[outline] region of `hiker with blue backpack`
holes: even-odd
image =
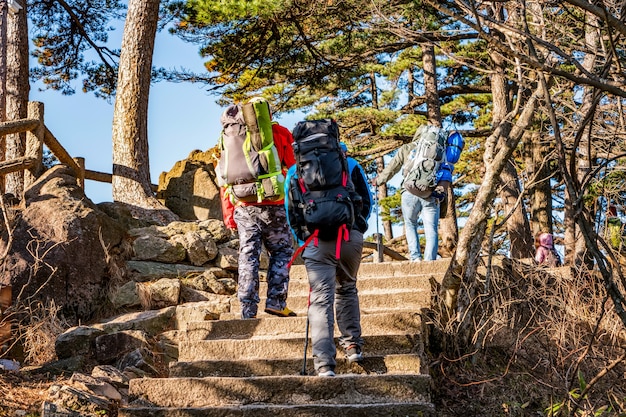
[[[346,156],[347,148],[339,143],[339,129],[334,119],[299,122],[293,130],[296,163],[287,173],[285,205],[288,213],[289,224],[299,245],[295,256],[300,252],[304,262],[310,286],[307,332],[310,326],[314,365],[317,375],[324,377],[335,376],[336,358],[336,348],[334,340],[334,329],[335,317],[340,334],[339,342],[349,363],[361,362],[363,343],[361,332],[359,299],[356,284],[363,246],[363,235],[367,229],[372,200],[364,171],[354,159]]]
[[[261,98],[253,98],[247,104],[231,104],[220,117],[223,128],[218,144],[221,152],[219,163],[216,168],[216,176],[222,189],[222,205],[225,225],[237,229],[239,237],[238,278],[238,297],[241,307],[241,319],[257,318],[259,295],[259,270],[262,245],[266,248],[269,255],[269,264],[267,272],[267,297],[264,312],[281,317],[297,316],[286,306],[289,278],[288,264],[293,254],[292,238],[288,227],[284,201],[284,185],[286,169],[296,163],[291,145],[293,139],[290,131],[271,120],[271,112],[268,101]]]
[[[397,173],[402,169],[401,198],[401,206],[410,261],[417,262],[422,261],[418,231],[418,223],[421,216],[426,241],[423,256],[424,260],[437,260],[438,248],[438,224],[440,216],[440,206],[444,201],[447,195],[447,191],[452,181],[452,172],[464,146],[463,138],[457,131],[449,134],[440,128],[433,125],[422,125],[416,131],[412,142],[402,145],[380,175],[375,180],[376,185],[388,182]]]

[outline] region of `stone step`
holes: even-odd
[[[288,359],[262,359],[256,360],[222,361],[213,360],[185,362],[174,362],[170,364],[169,377],[206,377],[210,376],[233,377],[272,376],[287,375],[296,375],[301,373],[304,357]],[[337,365],[335,370],[336,374],[396,374],[400,373],[413,374],[426,373],[427,369],[422,369],[423,363],[420,356],[416,354],[395,354],[383,356],[365,356],[361,364],[350,364],[343,358],[337,358]],[[314,372],[313,359],[308,355],[306,362],[305,373],[311,376]]]
[[[302,333],[297,337],[285,337],[277,338],[270,336],[231,340],[227,339],[191,341],[182,341],[179,346],[179,355],[178,360],[185,362],[204,360],[259,360],[273,358],[302,358],[304,354],[304,338],[305,332],[302,328]],[[414,353],[419,354],[423,352],[423,342],[420,334],[398,334],[394,335],[377,335],[363,336],[364,342],[363,352],[365,356],[379,356],[393,354],[405,354]],[[342,354],[343,349],[338,345],[338,340],[335,339],[339,358]],[[311,346],[309,342],[307,355],[311,355]]]
[[[242,378],[214,377],[196,378],[138,378],[130,380],[129,397],[131,401],[139,400],[145,405],[160,407],[218,407],[278,404],[290,406],[322,404],[326,405],[402,403],[429,403],[431,378],[426,375],[407,374],[353,375],[347,374],[329,378],[305,376],[269,376]]]
[[[153,408],[149,407],[139,408],[124,408],[119,411],[118,417],[292,417],[296,416],[301,417],[407,417],[435,417],[435,408],[431,403],[413,402],[401,403],[353,404],[320,404],[283,406],[279,405],[252,405],[225,407],[187,408]]]
[[[186,332],[181,336],[190,341],[196,340],[233,339],[245,339],[260,336],[270,336],[279,337],[285,335],[303,335],[306,327],[306,316],[282,318],[268,315],[265,319],[253,319],[243,320],[239,319],[227,320],[214,320],[188,323]],[[363,334],[382,334],[389,333],[394,334],[403,333],[419,333],[421,329],[421,316],[415,312],[390,312],[386,313],[363,314],[361,318],[361,325]],[[338,328],[335,324],[335,335],[339,336]]]
[[[308,417],[337,416],[342,417],[411,416],[434,417],[435,411],[430,396],[431,379],[423,355],[422,323],[418,312],[431,304],[431,281],[441,282],[451,259],[442,259],[437,261],[414,263],[409,262],[365,263],[360,266],[358,283],[364,344],[364,360],[362,364],[348,364],[338,343],[339,332],[335,329],[337,352],[337,377],[323,378],[314,376],[311,346],[304,353],[307,303],[309,289],[304,265],[294,265],[290,272],[290,288],[287,306],[298,313],[299,317],[281,318],[264,313],[265,299],[260,300],[258,319],[240,320],[239,304],[235,297],[231,305],[231,313],[221,315],[222,320],[189,323],[179,344],[179,361],[170,365],[170,378],[143,378],[130,380],[130,404],[119,411],[120,417],[143,417],[151,416],[174,417],[210,416],[281,417],[301,416]],[[267,294],[266,282],[260,284],[260,294]],[[305,375],[300,375],[304,360]]]
[[[407,311],[420,311],[420,309],[430,306],[431,300],[431,291],[420,289],[398,289],[394,290],[367,292],[359,292],[359,303],[361,307],[361,314],[368,314],[392,311],[394,310]],[[308,303],[308,295],[293,296],[289,295],[287,299],[287,307],[299,315],[306,315]],[[239,302],[235,297],[231,301],[231,306],[230,313],[223,313],[220,317],[221,319],[238,318],[241,316],[241,307]],[[266,298],[260,296],[259,309],[256,317],[260,317],[261,313],[265,315],[264,309]]]
[[[410,275],[433,275],[439,282],[447,270],[451,260],[450,258],[444,258],[433,261],[413,262],[408,261],[398,262],[368,263],[361,263],[358,273],[358,278],[375,277],[400,277]],[[290,270],[290,281],[303,280],[307,280],[306,270],[304,265],[293,265]]]
[[[422,274],[420,275],[386,276],[371,276],[363,277],[359,276],[357,280],[357,287],[360,292],[368,292],[392,290],[411,288],[430,290],[431,285],[429,281],[433,274]],[[308,280],[290,280],[289,287],[289,296],[304,295],[308,295],[309,289],[309,285]],[[267,292],[267,281],[261,281],[259,287],[259,294],[264,296]]]

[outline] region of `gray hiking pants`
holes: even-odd
[[[352,229],[349,241],[342,241],[340,251],[340,259],[336,259],[336,241],[325,241],[319,240],[317,248],[312,241],[304,250],[302,256],[304,260],[311,289],[310,298],[310,305],[308,315],[310,326],[314,364],[316,370],[323,366],[336,366],[336,347],[334,341],[334,332],[335,310],[338,329],[340,333],[339,344],[345,349],[354,344],[362,347],[363,341],[361,336],[360,313],[358,294],[356,286],[357,274],[361,259],[363,243],[363,233]]]

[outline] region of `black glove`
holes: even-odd
[[[445,197],[446,197],[444,192],[442,191],[444,190],[439,190],[440,187],[438,187],[434,189],[431,195],[433,197],[440,203],[444,201]]]

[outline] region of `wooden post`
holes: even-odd
[[[44,105],[40,102],[28,102],[28,118],[39,120],[39,125],[30,131],[27,132],[26,139],[25,157],[32,158],[36,161],[33,167],[25,171],[24,176],[24,190],[34,183],[38,176],[42,173],[43,167],[42,159],[43,155],[43,146],[45,130],[44,119]]]
[[[374,262],[377,263],[382,263],[384,259],[384,250],[382,242],[382,234],[378,233],[375,233],[374,236],[376,243],[376,248]]]
[[[75,157],[77,158],[73,158],[79,168],[77,174],[76,172],[77,182],[78,184],[84,191],[85,187],[85,158],[81,157]]]

